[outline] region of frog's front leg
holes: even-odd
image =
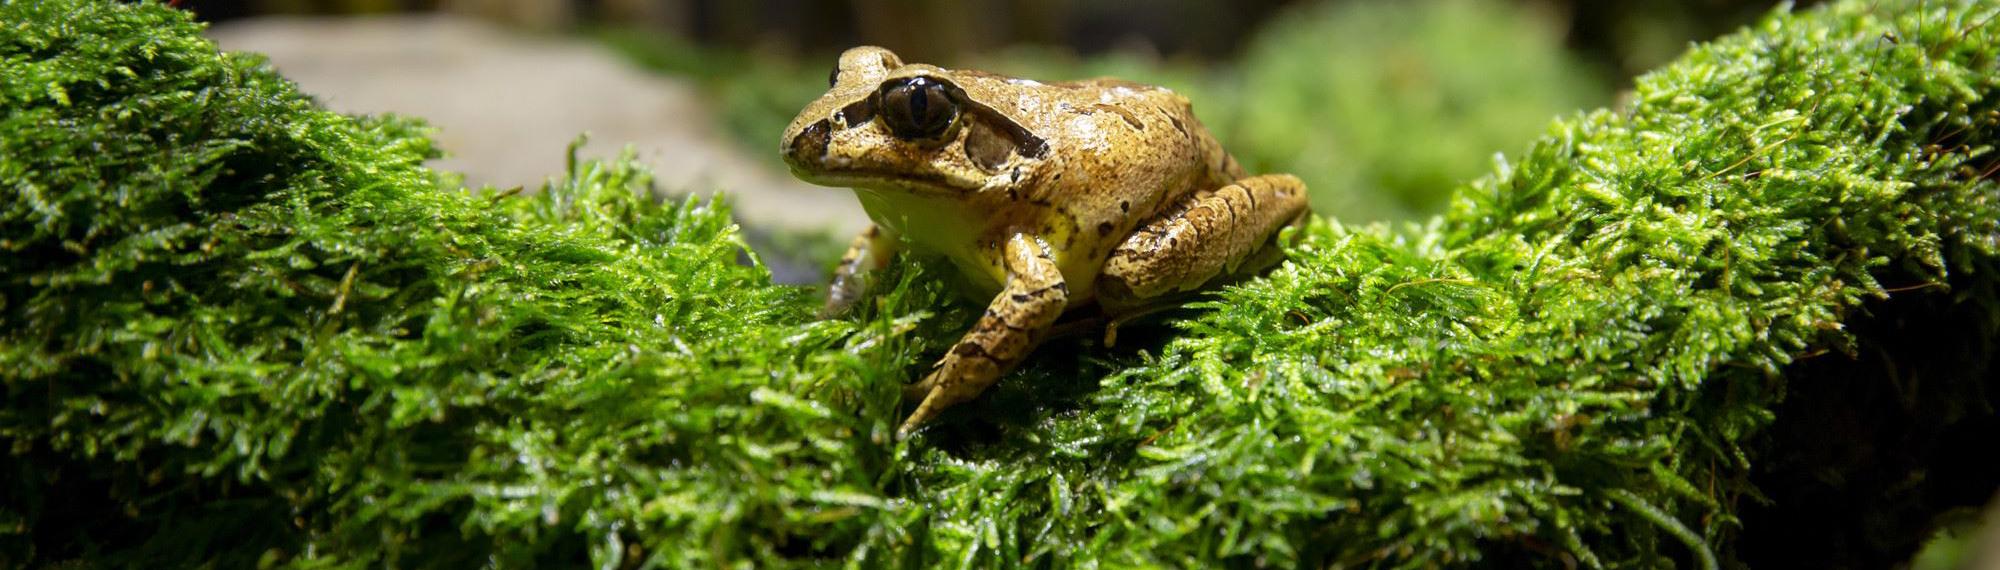
[[[826,301],[820,313],[822,318],[831,318],[844,313],[867,292],[870,287],[872,274],[884,268],[893,256],[899,245],[897,238],[875,225],[871,225],[856,235],[835,270]]]
[[[1024,234],[1015,234],[1004,244],[1001,262],[1006,272],[1006,284],[977,323],[939,362],[925,379],[909,388],[910,395],[922,397],[918,407],[897,431],[903,437],[947,408],[978,396],[1030,352],[1066,308],[1068,295],[1067,286],[1047,246],[1037,238]]]
[[[1263,267],[1278,260],[1283,251],[1275,247],[1271,239],[1281,229],[1302,219],[1308,212],[1305,184],[1292,175],[1264,175],[1245,178],[1219,189],[1189,196],[1184,203],[1140,227],[1111,253],[1096,283],[1099,300],[1107,313],[1117,316],[1144,312],[1181,293],[1198,289],[1214,280]],[[1107,338],[1116,331],[1108,328]]]

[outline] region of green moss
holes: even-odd
[[[5,566],[76,558],[110,564],[276,560],[454,566],[645,555],[680,565],[860,541],[872,518],[828,516],[815,507],[871,500],[890,457],[878,420],[896,414],[893,377],[918,356],[895,336],[859,323],[811,323],[812,292],[770,285],[763,269],[735,263],[742,249],[720,204],[655,203],[645,175],[629,161],[580,164],[545,193],[517,198],[474,195],[443,186],[418,163],[431,149],[417,124],[395,119],[354,119],[323,111],[251,57],[218,54],[182,13],[161,6],[76,2],[8,2],[0,14],[5,110],[0,126],[1,217],[0,368],[8,399],[0,429],[8,441]]]
[[[1897,462],[1819,460],[1794,432],[1846,433],[1873,425],[1825,410],[1922,409],[1937,434],[1993,423],[1994,279],[2000,236],[1996,189],[2000,37],[1983,2],[1852,2],[1767,20],[1642,79],[1630,109],[1559,119],[1530,151],[1454,194],[1451,213],[1408,235],[1317,219],[1279,270],[1211,295],[1167,322],[1128,329],[1116,349],[1073,338],[1053,341],[997,389],[908,442],[891,441],[900,382],[918,375],[978,310],[952,301],[923,263],[895,273],[881,300],[853,321],[812,321],[813,291],[770,285],[718,204],[653,201],[646,175],[629,161],[583,162],[542,193],[513,198],[461,192],[418,164],[433,151],[416,122],[326,113],[251,57],[217,54],[182,13],[154,4],[0,0],[0,358],[4,390],[0,564],[393,566],[1040,565],[1634,565],[1752,560],[1785,540],[1784,486],[1786,472],[1858,482]],[[1866,566],[1927,534],[1887,528],[1838,560]],[[1943,504],[1941,467],[1919,481],[1891,477],[1886,497],[1919,489],[1934,499],[1908,514],[1922,526]],[[1839,399],[1848,386],[1895,386],[1890,399]]]

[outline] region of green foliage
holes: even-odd
[[[1227,80],[1241,90],[1239,96],[1203,106],[1205,120],[1218,107],[1226,114],[1225,141],[1252,172],[1292,172],[1308,182],[1317,211],[1351,221],[1420,219],[1442,212],[1455,184],[1480,174],[1496,153],[1520,151],[1522,143],[1541,133],[1547,118],[1607,102],[1608,87],[1560,45],[1560,33],[1531,13],[1510,3],[1463,0],[1424,0],[1405,2],[1349,2],[1316,4],[1289,11],[1260,33],[1240,64],[1240,76]]]
[[[1735,559],[1740,512],[1759,497],[1751,479],[1779,399],[1815,380],[1794,370],[1875,346],[1860,318],[1964,317],[1975,340],[1999,335],[2000,208],[1993,203],[2000,117],[1996,8],[1979,2],[1851,1],[1801,15],[1778,15],[1641,80],[1631,109],[1561,119],[1527,153],[1453,195],[1450,213],[1408,236],[1316,219],[1278,271],[1211,294],[1168,326],[1133,326],[1117,349],[1058,338],[996,390],[906,443],[891,440],[901,381],[917,376],[979,309],[952,303],[923,263],[895,273],[880,300],[855,320],[813,321],[811,291],[770,285],[717,204],[658,201],[630,161],[581,163],[539,195],[507,197],[462,193],[418,165],[431,151],[419,125],[395,118],[355,119],[324,112],[250,57],[217,54],[182,13],[154,4],[0,0],[0,345],[4,390],[0,565],[552,566],[1084,566],[1559,564],[1642,566]],[[1992,414],[1985,373],[1931,376],[1960,414]],[[1984,371],[1993,345],[1970,341],[1948,364]],[[1930,313],[1892,313],[1910,298]]]

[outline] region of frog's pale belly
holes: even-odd
[[[1012,217],[992,210],[968,207],[962,198],[949,196],[924,196],[911,193],[855,188],[856,196],[874,223],[902,240],[918,253],[941,255],[951,261],[967,287],[961,292],[976,301],[987,301],[1004,288],[1006,275],[1003,265],[983,246],[983,242],[1003,239],[1005,220]],[[1090,257],[1058,249],[1050,253],[1065,280],[1071,306],[1080,306],[1091,299],[1102,256]]]
[[[959,202],[948,199],[857,188],[856,195],[874,223],[901,239],[919,253],[942,255],[951,260],[966,281],[966,285],[989,297],[1004,285],[994,263],[986,256],[981,255],[975,246],[985,222],[969,215]]]

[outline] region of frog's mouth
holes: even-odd
[[[834,147],[835,123],[823,118],[808,125],[792,138],[784,153],[785,160],[796,178],[813,184],[832,187],[862,188],[921,195],[938,195],[957,194],[980,189],[985,183],[984,173],[967,172],[957,176],[937,169],[930,157],[906,155],[889,158],[878,152],[829,152]],[[962,152],[957,150],[958,142],[948,141],[936,150],[921,151],[921,154]],[[885,148],[891,144],[885,140],[872,145],[858,145]],[[865,123],[845,128],[867,128]]]
[[[920,195],[943,195],[982,191],[997,182],[1019,181],[1024,171],[1044,154],[1046,146],[1040,139],[1032,139],[1034,147],[1011,142],[1017,137],[993,133],[997,129],[977,119],[968,120],[965,127],[952,129],[953,136],[929,147],[890,137],[888,133],[865,123],[843,127],[837,120],[823,119],[807,124],[787,143],[783,156],[795,178],[820,186],[861,188]],[[848,139],[851,135],[869,140],[858,143]],[[1009,141],[996,146],[994,140]],[[976,139],[982,143],[967,142]]]
[[[859,188],[917,195],[952,195],[980,189],[978,181],[957,181],[943,173],[924,170],[900,170],[854,167],[835,167],[824,160],[823,150],[808,148],[811,166],[804,166],[794,163],[791,170],[795,178],[816,185],[841,188]]]

